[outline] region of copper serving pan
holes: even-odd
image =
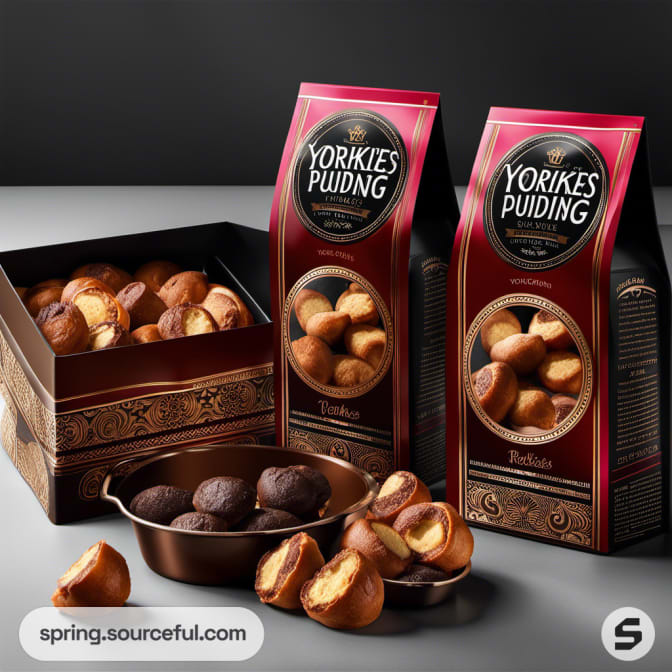
[[[399,607],[416,608],[432,606],[443,602],[453,595],[460,581],[467,577],[471,570],[471,561],[465,567],[458,571],[449,579],[436,582],[421,582],[413,583],[398,581],[390,579],[383,579],[385,594],[385,607]]]
[[[150,568],[163,576],[190,583],[212,585],[247,583],[253,579],[258,560],[269,549],[279,544],[281,540],[303,530],[314,537],[326,556],[330,553],[331,547],[345,527],[364,515],[367,508],[378,492],[378,485],[372,476],[347,462],[337,458],[290,449],[259,445],[240,445],[220,444],[179,450],[154,456],[144,460],[132,459],[122,461],[110,469],[101,486],[101,498],[116,505],[124,516],[131,520],[143,557]],[[321,519],[298,527],[267,531],[211,533],[181,530],[143,520],[132,514],[128,508],[133,497],[144,489],[161,483],[192,490],[203,480],[218,475],[237,476],[254,485],[262,471],[269,466],[288,466],[293,464],[305,464],[321,471],[331,483],[332,494],[327,511]]]

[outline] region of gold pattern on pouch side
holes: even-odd
[[[346,440],[319,432],[298,429],[290,425],[289,430],[289,447],[298,449],[308,452],[328,455],[348,461],[373,475],[379,481],[385,479],[394,469],[394,456],[391,449],[380,449],[351,440]]]
[[[576,503],[558,498],[468,479],[466,490],[466,513],[465,517],[467,521],[558,541],[590,547],[593,541],[592,506],[588,504]]]

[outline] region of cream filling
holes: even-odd
[[[185,311],[183,318],[183,328],[186,335],[190,335],[213,332],[213,328],[212,324],[207,315],[200,309],[190,308]]]
[[[371,522],[371,526],[373,530],[387,548],[399,557],[406,560],[410,555],[410,550],[408,546],[401,536],[394,529],[387,525],[375,522]]]
[[[565,359],[552,360],[547,367],[547,374],[549,378],[561,378],[574,376],[581,372],[581,363],[579,359],[569,357]]]
[[[105,301],[98,296],[83,294],[74,298],[74,303],[84,315],[86,321],[89,326],[105,321],[110,320],[112,317]]]
[[[520,333],[516,326],[505,322],[494,324],[490,327],[488,340],[492,343],[498,342],[514,334]]]
[[[328,603],[338,598],[345,593],[351,582],[352,577],[358,568],[358,557],[354,554],[347,554],[332,566],[323,570],[321,574],[313,583],[308,594],[308,599],[311,605],[318,605]]]
[[[96,544],[85,552],[60,578],[58,582],[59,586],[63,586],[68,584],[82,573],[99,552],[100,544]]]
[[[304,301],[299,309],[305,324],[314,314],[324,312],[331,312],[332,308],[330,304],[319,298],[312,298]]]
[[[378,494],[378,498],[382,498],[392,494],[401,488],[405,483],[405,479],[403,476],[393,473],[383,484]]]
[[[283,567],[289,551],[289,543],[281,546],[278,550],[271,554],[267,561],[263,565],[260,572],[260,582],[262,590],[270,591],[274,587],[280,572]]]
[[[91,349],[95,350],[102,349],[108,346],[114,338],[115,333],[114,328],[108,327],[91,334],[90,343]]]
[[[445,535],[444,526],[439,522],[431,520],[422,520],[419,524],[407,531],[405,535],[405,541],[412,550],[418,553],[425,553],[438,547],[444,543],[445,539]]]

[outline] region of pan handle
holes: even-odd
[[[119,483],[129,472],[123,467],[136,460],[132,458],[118,462],[109,468],[102,481],[100,488],[99,496],[102,500],[113,503],[121,509],[123,505],[121,501],[115,494]]]

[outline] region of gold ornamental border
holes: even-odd
[[[304,275],[297,281],[288,294],[283,307],[282,328],[282,339],[285,356],[294,370],[304,383],[316,390],[332,397],[345,398],[353,398],[361,396],[377,385],[386,374],[392,361],[394,350],[394,338],[391,315],[381,296],[369,281],[351,270],[338,266],[322,266],[313,269]],[[348,388],[343,388],[320,383],[306,374],[296,359],[293,352],[289,330],[289,325],[293,304],[297,294],[313,280],[328,276],[342,278],[360,285],[368,292],[372,299],[384,324],[386,336],[386,344],[383,357],[374,376],[363,384]]]
[[[329,455],[349,462],[368,472],[380,482],[386,478],[395,468],[394,454],[390,448],[376,447],[363,442],[337,437],[318,431],[312,431],[308,428],[301,429],[293,426],[289,428],[289,446],[306,452]]]
[[[391,445],[391,439],[382,439],[365,434],[357,432],[342,427],[338,427],[337,431],[339,435],[351,438],[371,442],[369,443],[385,446],[389,448]],[[334,428],[325,427],[323,423],[317,423],[299,419],[291,416],[291,423],[295,426],[305,427],[310,429],[323,431],[334,430]],[[346,427],[353,426],[357,426],[346,424]]]
[[[379,437],[381,437],[389,443],[391,441],[392,433],[391,431],[359,424],[337,418],[331,416],[327,418],[316,414],[293,409],[292,412],[292,419],[295,420],[298,418],[307,418],[311,420],[316,420],[322,423],[328,422],[329,425],[336,425],[353,428],[367,432],[373,432]]]
[[[575,321],[562,308],[542,297],[531,294],[512,294],[501,297],[481,310],[471,324],[467,333],[462,358],[462,371],[463,385],[471,407],[483,424],[494,433],[508,441],[520,444],[543,444],[551,442],[559,438],[575,426],[587,410],[592,396],[594,378],[592,357],[587,341]],[[581,356],[583,371],[583,381],[576,405],[570,415],[557,427],[538,435],[524,435],[508,429],[492,420],[483,410],[475,395],[471,381],[471,360],[473,348],[483,323],[494,313],[501,309],[513,306],[523,305],[548,311],[563,322],[572,336]]]
[[[100,446],[129,440],[183,431],[188,427],[190,432],[197,432],[208,423],[220,418],[231,418],[237,415],[263,413],[273,408],[271,374],[273,366],[269,363],[230,371],[219,372],[189,381],[172,381],[170,389],[139,396],[130,392],[138,386],[128,386],[128,397],[111,402],[82,407],[69,411],[56,413],[48,409],[37,395],[4,338],[0,335],[0,379],[25,421],[32,435],[50,457],[62,462],[66,453],[74,447],[101,450]]]
[[[570,133],[541,133],[526,138],[510,149],[499,161],[489,181],[485,197],[483,223],[487,239],[499,257],[516,268],[532,272],[549,270],[564,264],[578,254],[589,242],[599,227],[607,208],[609,195],[609,174],[605,159],[594,145],[581,136]],[[563,141],[574,145],[600,173],[602,186],[597,210],[590,224],[576,242],[561,254],[547,261],[534,262],[519,257],[504,247],[495,229],[492,212],[494,193],[506,165],[512,161],[518,159],[545,142],[552,142]],[[520,237],[524,237],[523,231]]]
[[[573,502],[562,498],[468,479],[466,483],[465,519],[470,522],[486,526],[543,538],[554,541],[573,544],[585,547],[591,547],[593,543],[592,524],[593,508],[590,504]]]

